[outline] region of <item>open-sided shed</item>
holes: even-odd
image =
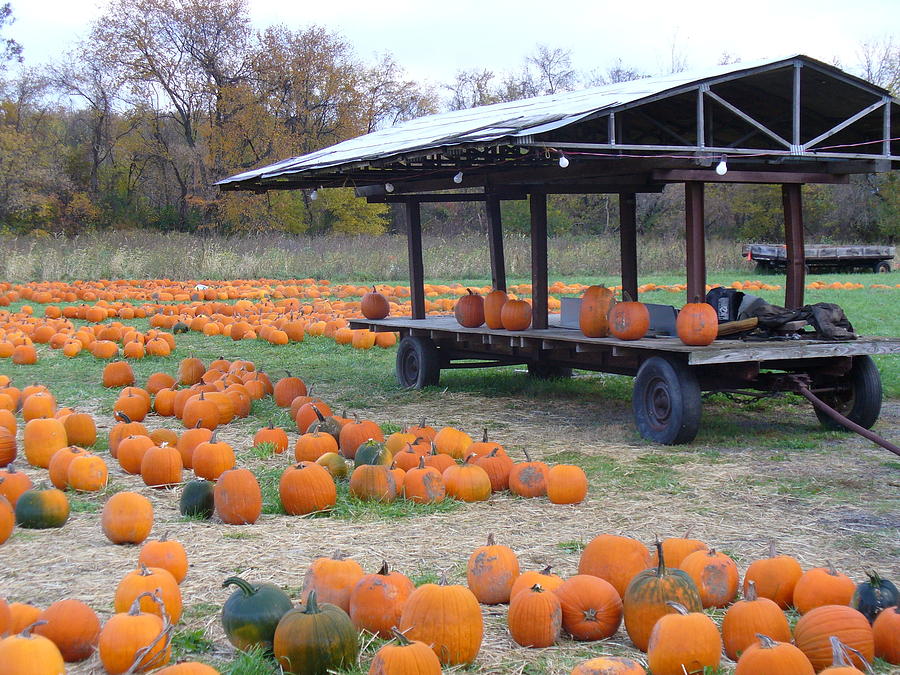
[[[404,203],[408,229],[412,318],[359,323],[404,334],[398,354],[398,375],[404,385],[422,386],[434,382],[441,368],[503,363],[528,363],[535,373],[550,373],[574,366],[639,375],[634,408],[642,433],[661,442],[681,442],[692,439],[699,421],[699,389],[785,388],[791,385],[759,369],[806,373],[831,402],[870,427],[879,414],[873,399],[861,406],[858,392],[845,386],[859,369],[873,370],[868,354],[900,351],[900,341],[860,341],[850,344],[811,344],[747,349],[733,343],[692,350],[657,339],[615,344],[586,338],[551,325],[548,317],[547,194],[617,193],[620,201],[620,242],[623,288],[637,298],[636,194],[659,191],[672,182],[684,184],[687,300],[706,295],[704,189],[706,183],[765,183],[782,185],[787,256],[786,307],[802,306],[805,284],[802,191],[803,183],[847,183],[850,175],[893,170],[900,161],[900,102],[883,89],[832,66],[799,54],[785,58],[723,66],[427,116],[219,181],[221,190],[266,190],[350,187],[371,202]],[[516,335],[484,329],[475,332],[425,318],[420,207],[423,202],[484,201],[487,209],[493,285],[506,289],[500,200],[530,199],[532,256],[532,329]],[[673,368],[642,381],[641,370],[661,358]],[[696,412],[675,411],[675,398],[697,399]]]

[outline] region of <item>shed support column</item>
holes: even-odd
[[[500,202],[498,196],[488,194],[486,200],[486,205],[488,228],[488,236],[490,256],[493,289],[507,291],[504,248]]]
[[[425,303],[423,255],[420,210],[420,203],[414,199],[405,203],[407,227],[409,268],[410,276],[411,314],[412,319],[422,319],[426,318]]]
[[[686,260],[687,290],[687,302],[695,302],[697,297],[702,301],[706,295],[706,272],[704,218],[704,182],[685,182]]]
[[[548,270],[547,247],[547,198],[545,193],[531,193],[530,198],[531,232],[532,284],[532,327],[536,329],[546,329],[548,325]]]
[[[623,290],[629,294],[632,300],[638,301],[638,279],[636,229],[636,193],[620,193],[619,198],[621,274]]]
[[[803,231],[801,184],[782,184],[782,192],[784,213],[786,253],[787,259],[785,293],[785,307],[789,309],[800,308],[804,303],[805,277],[805,249]]]

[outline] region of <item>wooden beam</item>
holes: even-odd
[[[406,214],[410,279],[411,315],[413,319],[426,319],[424,283],[424,272],[420,205],[416,202],[407,202],[405,210]]]
[[[670,182],[700,181],[714,183],[742,183],[775,184],[798,183],[849,184],[849,176],[844,174],[801,172],[757,171],[728,170],[725,175],[720,176],[711,169],[659,169],[651,171],[651,179],[655,181]]]
[[[632,300],[638,301],[638,280],[636,214],[636,194],[619,194],[620,244],[621,274],[623,290],[629,294]]]
[[[531,195],[530,202],[531,228],[532,290],[532,327],[536,329],[548,329],[548,266],[547,249],[548,245],[547,216],[547,199],[545,194],[537,193]]]
[[[500,201],[499,197],[493,194],[488,194],[486,206],[488,229],[488,238],[490,254],[492,284],[495,289],[506,291],[507,286],[503,234]]]
[[[488,201],[486,193],[448,193],[444,194],[434,193],[408,195],[400,194],[366,196],[368,203],[405,203],[413,201],[421,203],[481,202]],[[507,190],[496,193],[496,198],[508,200],[522,200],[527,199],[527,193],[523,190]]]
[[[803,231],[801,184],[784,184],[782,189],[785,229],[785,239],[787,259],[785,293],[785,307],[789,309],[795,309],[804,305],[805,278],[805,249]]]
[[[695,302],[699,298],[701,302],[706,296],[705,243],[704,220],[704,182],[685,182],[686,260],[687,290],[687,302]]]

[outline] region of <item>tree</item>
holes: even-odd
[[[571,66],[571,50],[563,49],[558,47],[552,48],[544,44],[538,44],[533,53],[526,58],[526,66],[534,68],[537,73],[538,85],[542,92],[546,94],[553,94],[574,89],[578,83],[577,73]]]
[[[12,38],[8,38],[4,39],[0,38],[0,73],[5,67],[5,63],[9,61],[22,62],[22,46]],[[3,30],[4,24],[9,25],[13,23],[12,11],[10,3],[6,2],[5,4],[0,5],[0,31]]]
[[[443,85],[443,88],[449,91],[451,96],[447,104],[448,110],[461,110],[496,103],[499,99],[492,85],[494,74],[490,69],[472,69],[470,70],[457,70],[453,82]]]
[[[359,83],[361,110],[360,118],[364,124],[358,133],[369,133],[380,128],[388,127],[437,111],[434,102],[435,97],[432,92],[419,86],[416,82],[407,78],[404,70],[394,59],[392,55],[386,53],[371,67],[365,68]]]
[[[620,57],[616,61],[611,64],[603,71],[595,70],[590,73],[585,79],[588,86],[598,86],[631,81],[647,77],[647,75],[641,72],[638,68],[625,65]]]
[[[858,51],[860,73],[863,78],[890,91],[895,96],[900,94],[900,44],[896,44],[891,36],[879,39],[872,39],[861,44]]]

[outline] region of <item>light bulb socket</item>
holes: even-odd
[[[716,174],[720,176],[724,176],[728,170],[727,164],[725,156],[722,156],[720,160],[716,166],[715,169]]]
[[[464,172],[460,171],[458,173],[453,176],[453,182],[457,184],[461,184],[463,181],[463,173]]]
[[[561,154],[559,160],[559,166],[562,168],[566,168],[569,166],[570,162],[568,158],[563,154]]]
[[[393,184],[391,183],[385,183],[384,186],[385,191],[389,193],[392,193],[395,189]]]
[[[318,190],[314,189],[309,195],[310,200],[315,201],[318,197]]]

